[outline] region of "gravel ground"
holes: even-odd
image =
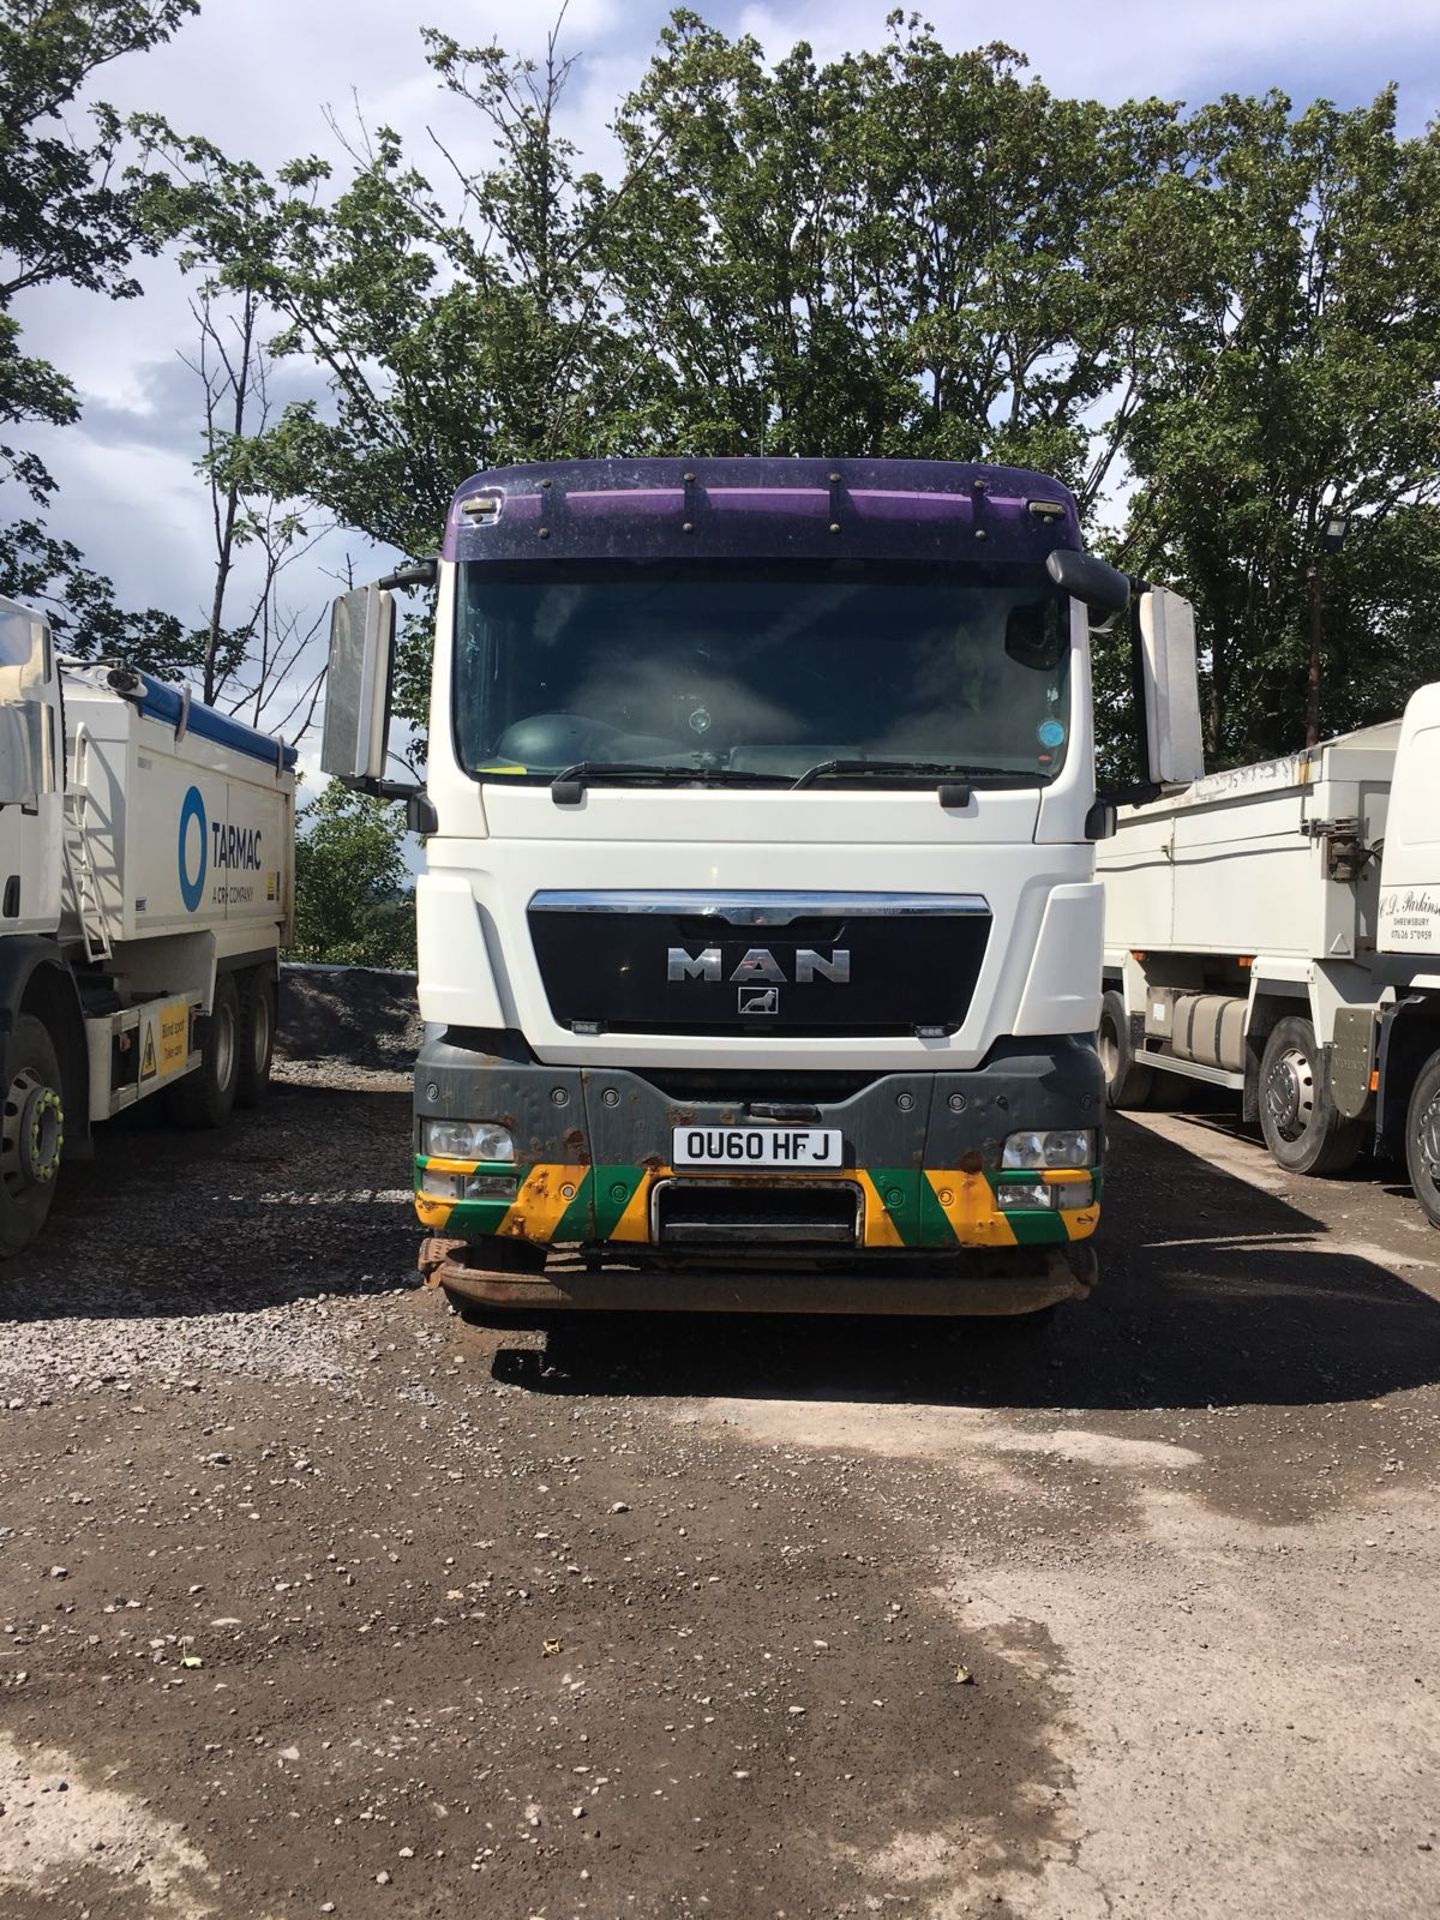
[[[1256,1148],[1213,1120],[1159,1115],[1116,1127],[1102,1289],[1037,1345],[993,1327],[591,1321],[545,1339],[471,1328],[416,1282],[407,1186],[408,1089],[381,1063],[287,1062],[268,1108],[215,1137],[113,1128],[63,1191],[46,1241],[0,1283],[0,1904],[5,1920],[274,1920],[287,1915],[786,1916],[1041,1917],[1425,1914],[1440,1906],[1440,1714],[1432,1657],[1440,1538],[1440,1241],[1384,1183],[1285,1181]]]

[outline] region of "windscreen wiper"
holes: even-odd
[[[827,777],[849,777],[871,773],[890,775],[904,774],[945,783],[953,789],[965,789],[965,797],[946,798],[945,805],[965,805],[968,800],[968,784],[972,782],[991,784],[1044,784],[1048,776],[1037,772],[945,762],[880,757],[825,760],[810,766],[793,782],[792,790],[804,789]]]
[[[550,788],[555,805],[580,805],[586,785],[592,781],[611,782],[646,781],[657,784],[776,786],[786,784],[783,777],[721,767],[696,767],[661,763],[585,761],[564,769],[551,780]]]

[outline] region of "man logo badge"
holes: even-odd
[[[774,954],[763,948],[749,948],[735,967],[726,975],[721,947],[708,947],[693,955],[684,947],[668,948],[666,978],[673,983],[695,980],[714,983],[725,979],[738,986],[786,983],[788,976]],[[806,948],[797,950],[793,963],[794,984],[804,985],[823,980],[838,985],[851,984],[850,949],[833,949],[828,958],[816,950]]]
[[[738,988],[737,1007],[739,1016],[778,1015],[779,1010],[778,987],[771,986],[760,988]]]

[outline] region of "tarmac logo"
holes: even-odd
[[[257,828],[242,828],[235,825],[216,822],[211,827],[214,865],[218,868],[260,870],[262,832]]]
[[[192,785],[186,792],[180,811],[178,842],[178,868],[181,897],[187,912],[195,913],[203,897],[209,861],[209,833],[204,800],[197,786]],[[192,823],[199,830],[191,837]]]

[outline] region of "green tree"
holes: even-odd
[[[611,185],[586,172],[555,121],[571,66],[552,47],[538,65],[427,33],[427,59],[442,84],[471,103],[493,162],[477,166],[449,153],[446,194],[408,161],[394,132],[361,133],[343,187],[317,158],[294,162],[273,178],[156,124],[148,206],[155,224],[233,291],[260,287],[278,319],[271,352],[306,356],[328,378],[331,406],[293,406],[244,456],[278,498],[309,496],[346,523],[414,555],[436,544],[452,488],[471,471],[516,460],[665,450],[896,453],[1031,460],[1098,498],[1134,409],[1135,371],[1163,330],[1157,272],[1142,266],[1146,242],[1166,230],[1183,260],[1188,184],[1172,113],[1155,102],[1119,111],[1055,100],[1005,47],[952,56],[927,32],[896,16],[887,49],[818,70],[803,45],[772,71],[751,39],[734,42],[678,13],[641,88],[619,110],[624,167]],[[423,722],[426,646],[418,635],[402,650],[400,711]],[[1110,422],[1092,419],[1101,398],[1131,375]]]
[[[1346,112],[1320,101],[1297,115],[1286,97],[1227,98],[1195,115],[1188,135],[1215,239],[1212,270],[1164,344],[1160,377],[1136,421],[1128,452],[1140,484],[1120,551],[1124,564],[1172,581],[1198,603],[1208,646],[1208,744],[1221,765],[1290,750],[1303,743],[1311,612],[1308,578],[1325,512],[1337,507],[1352,517],[1345,548],[1324,564],[1322,733],[1392,716],[1415,684],[1440,672],[1440,148],[1435,139],[1397,140],[1393,89],[1366,107]]]
[[[1210,748],[1222,760],[1287,749],[1303,738],[1309,568],[1321,513],[1337,502],[1355,516],[1349,543],[1325,577],[1326,725],[1366,720],[1439,664],[1436,394],[1440,384],[1440,142],[1396,138],[1392,95],[1356,111],[1229,96],[1192,114],[1153,98],[1111,106],[1054,95],[1003,44],[954,53],[914,17],[892,14],[884,47],[821,65],[803,42],[777,62],[681,10],[615,120],[623,165],[610,183],[589,172],[556,123],[571,64],[556,51],[534,64],[428,32],[425,53],[438,82],[473,105],[480,158],[447,152],[437,187],[387,128],[357,136],[344,181],[313,157],[268,178],[202,142],[151,129],[162,172],[147,191],[159,233],[181,236],[220,284],[258,290],[277,318],[272,352],[305,357],[329,383],[329,407],[296,406],[238,450],[252,484],[282,500],[304,498],[412,556],[436,544],[451,490],[472,470],[519,460],[672,450],[937,456],[1037,465],[1074,486],[1093,538],[1137,573],[1170,579],[1197,600],[1207,661]],[[428,647],[418,622],[401,652],[400,711],[422,724]],[[1119,716],[1123,649],[1103,642],[1097,664],[1104,711]]]
[[[435,547],[454,486],[476,468],[587,450],[620,451],[606,423],[623,415],[641,355],[608,307],[600,238],[628,191],[576,173],[574,149],[556,132],[555,117],[570,68],[553,47],[540,65],[428,32],[425,56],[441,84],[473,105],[482,141],[498,152],[498,164],[471,167],[447,154],[451,204],[406,157],[393,130],[362,128],[350,145],[351,177],[336,191],[331,164],[314,157],[294,161],[270,180],[249,163],[232,161],[204,138],[181,138],[156,120],[144,128],[154,161],[145,204],[156,237],[183,241],[187,260],[236,293],[259,288],[276,320],[271,354],[307,358],[328,380],[331,406],[296,403],[251,447],[251,473],[283,498],[314,498],[350,526],[414,556]]]
[[[300,960],[409,969],[416,965],[413,890],[402,849],[404,824],[393,804],[350,792],[333,781],[299,812],[297,824],[295,934],[290,956]]]
[[[638,173],[612,267],[625,309],[671,377],[672,415],[655,426],[727,450],[924,456],[1034,464],[1071,481],[1087,507],[1097,498],[1122,442],[1157,339],[1186,296],[1193,192],[1174,110],[1155,100],[1115,108],[1059,98],[1025,75],[1025,58],[1003,44],[953,54],[913,18],[894,13],[884,47],[819,68],[803,42],[772,68],[753,38],[731,41],[690,12],[677,13],[642,84],[621,109],[616,129]]]
[[[99,71],[122,55],[142,52],[164,41],[199,7],[193,0],[0,0],[0,434],[35,424],[67,425],[80,416],[72,380],[50,362],[26,351],[14,306],[20,296],[49,284],[64,283],[122,300],[142,290],[128,270],[134,254],[150,245],[141,222],[137,184],[121,174],[122,125],[114,110],[100,102],[87,110],[89,137],[78,137],[64,116]],[[50,532],[45,517],[56,482],[35,452],[0,443],[0,487],[15,518],[0,526],[0,592],[58,602],[68,645],[86,652],[122,646],[138,665],[166,667],[182,642],[180,623],[160,611],[128,616],[117,607],[109,581],[86,568],[77,545]]]

